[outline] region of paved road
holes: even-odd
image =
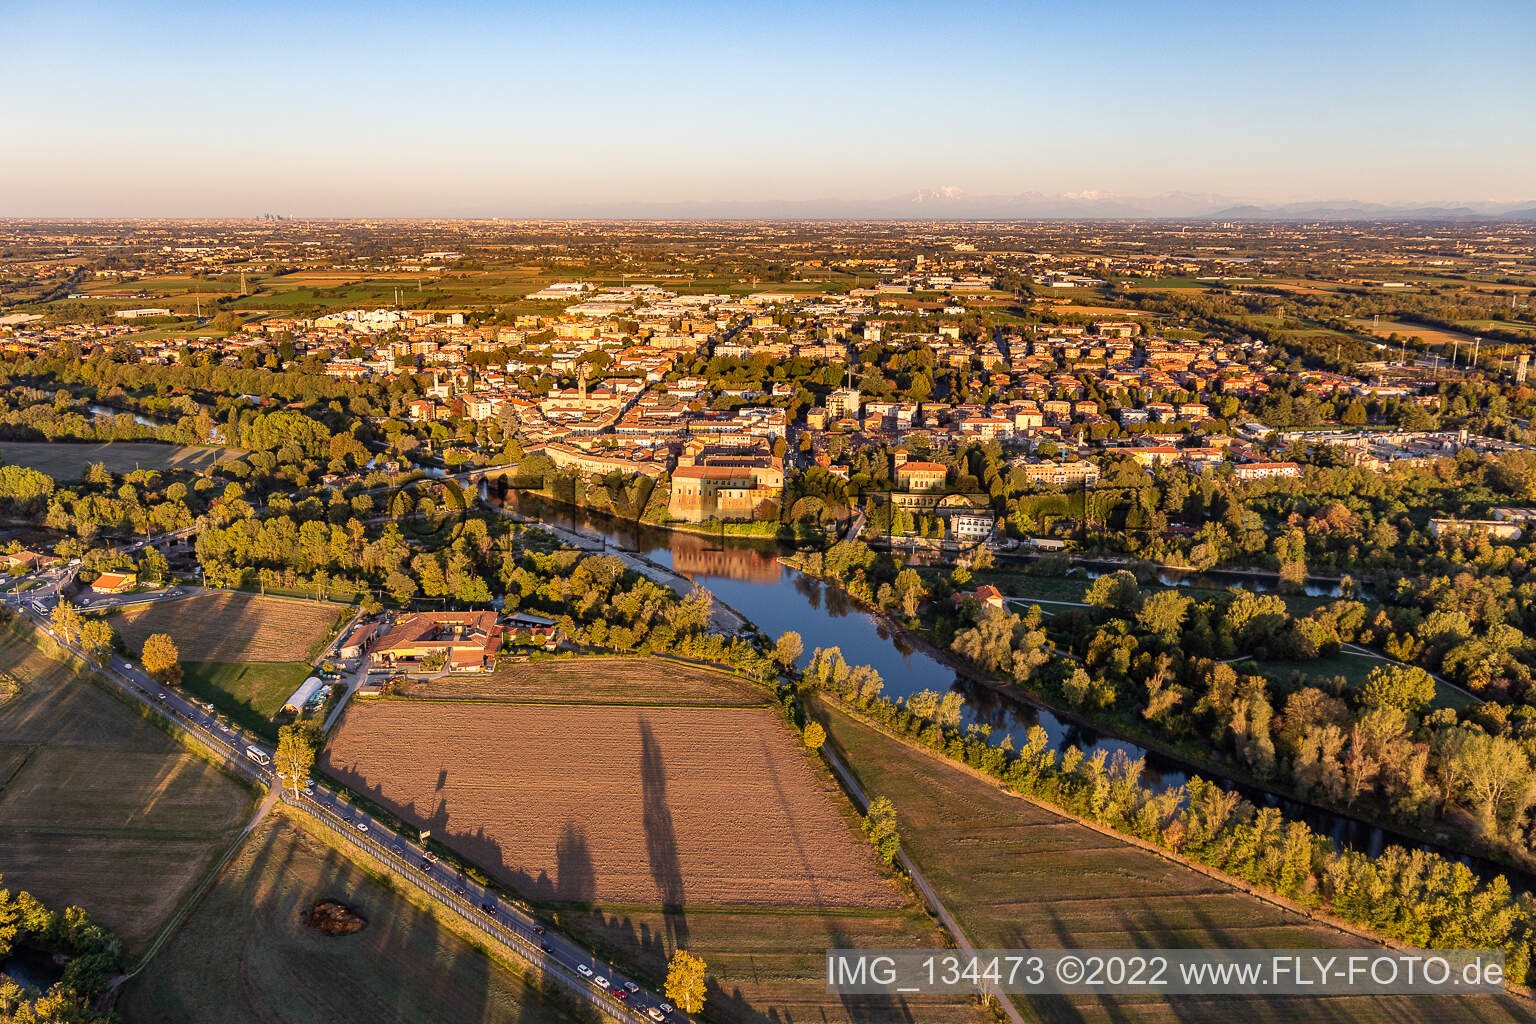
[[[309,784],[295,795],[285,790],[283,801],[301,806],[327,822],[443,906],[503,943],[507,949],[596,1001],[600,1009],[619,1020],[639,1024],[656,1019],[686,1024],[691,1018],[678,1011],[664,1012],[665,1001],[657,994],[639,986],[622,1000],[608,993],[631,982],[572,939],[548,929],[489,889],[463,876],[447,864],[426,859],[422,847],[363,810],[350,806],[344,795],[322,785]],[[139,703],[156,710],[221,757],[229,770],[259,785],[272,788],[277,783],[270,764],[274,751],[265,741],[254,740],[223,722],[211,710],[158,683],[128,659],[114,653],[104,665],[60,640],[42,614],[22,602],[21,596],[4,595],[5,603],[26,616],[77,657],[100,668],[103,676]],[[604,978],[610,987],[606,992],[595,979]]]

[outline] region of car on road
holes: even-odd
[[[454,890],[456,895],[463,897],[467,895],[466,889],[462,886],[456,886]]]
[[[612,995],[619,1000],[627,1000],[630,994],[621,987],[615,987],[612,991]]]
[[[665,1020],[665,1016],[661,1010],[654,1006],[647,1008],[646,1013],[653,1021],[660,1022]]]
[[[156,694],[156,699],[163,702],[168,700],[168,694],[162,691]]]
[[[623,986],[630,994],[638,993],[639,987],[637,984],[631,981],[626,981]]]
[[[673,1007],[668,1002],[662,1002],[659,1006],[663,1014],[670,1015],[673,1011]]]
[[[431,863],[436,863],[438,859],[434,852],[428,851],[424,853],[424,859]]]
[[[594,984],[603,989],[606,990],[610,989],[610,981],[604,976],[596,976],[593,980]]]
[[[545,928],[541,925],[534,925],[533,929],[536,934],[543,935],[545,932]]]
[[[591,968],[584,964],[577,965],[577,971],[585,978],[592,978],[594,974]]]
[[[539,946],[540,950],[545,953],[550,953],[551,949],[550,945],[546,942],[540,941]]]
[[[424,859],[418,864],[418,869],[424,872],[428,872],[430,869],[430,863]]]
[[[368,832],[368,824],[364,821],[355,822],[357,831],[365,833]]]
[[[483,903],[479,906],[481,910],[489,915],[494,916],[497,914],[497,909],[494,903]]]

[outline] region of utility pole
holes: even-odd
[[[1471,361],[1471,367],[1475,370],[1477,366],[1478,353],[1481,339],[1480,336],[1474,339],[1474,348]]]

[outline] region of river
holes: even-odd
[[[966,676],[926,652],[913,648],[876,616],[859,608],[839,589],[780,563],[777,543],[661,530],[621,521],[603,515],[514,494],[506,502],[530,518],[542,518],[623,550],[634,551],[690,577],[772,636],[794,629],[804,640],[803,666],[816,648],[839,647],[850,664],[871,664],[882,676],[886,696],[903,697],[924,689],[958,691],[965,697],[967,720],[991,726],[993,743],[1010,734],[1018,747],[1031,726],[1040,725],[1058,750],[1077,745],[1089,754],[1101,749],[1144,759],[1143,784],[1155,788],[1178,787],[1196,774],[1235,788],[1255,804],[1279,807],[1288,817],[1299,818],[1343,847],[1377,855],[1388,845],[1421,845],[1354,818],[1276,796],[1207,771],[1196,771],[1187,763],[1059,717],[1020,694],[1004,693]],[[1424,846],[1465,863],[1484,878],[1503,873],[1516,888],[1536,889],[1536,881],[1526,874],[1448,850]]]

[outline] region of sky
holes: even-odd
[[[1142,197],[1178,191],[1265,202],[1346,199],[1385,203],[1536,200],[1536,2],[1279,3],[1268,0],[965,4],[850,3],[583,4],[324,2],[251,4],[71,3],[0,0],[5,42],[0,78],[0,216],[562,216],[656,204],[880,199],[946,187],[977,195],[1106,193]]]

